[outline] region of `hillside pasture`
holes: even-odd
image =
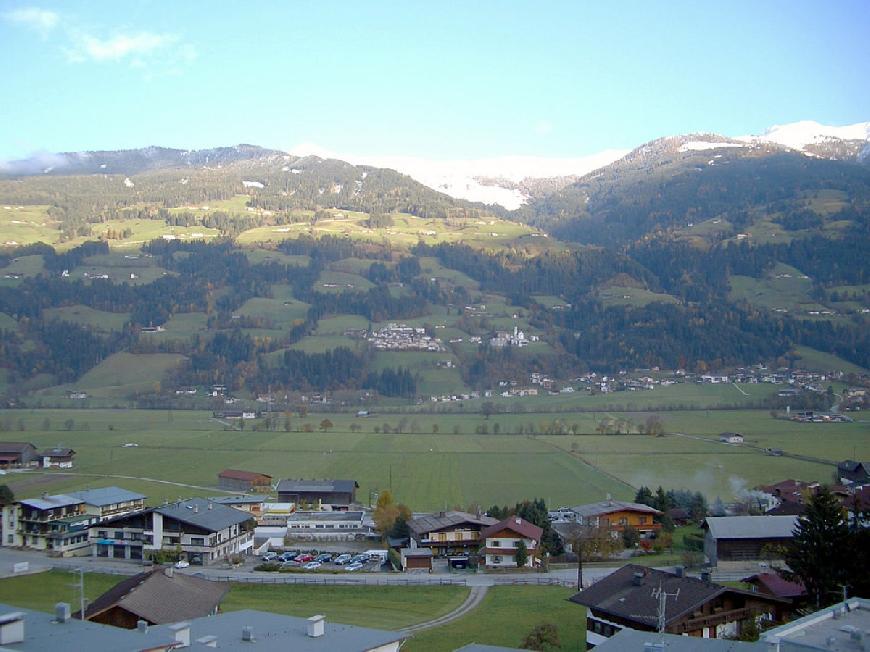
[[[255,297],[246,301],[234,314],[262,321],[273,329],[288,329],[293,325],[305,320],[309,304],[290,299],[274,299]]]
[[[60,224],[48,215],[49,205],[11,205],[5,204],[0,206],[0,246],[15,246],[32,244],[38,242],[53,245],[60,240],[61,233],[59,229]]]
[[[60,386],[47,391],[54,394],[71,389],[85,390],[97,397],[127,397],[139,392],[152,391],[163,381],[167,373],[178,366],[186,358],[182,355],[165,353],[137,354],[121,352],[111,355],[86,373],[74,383],[67,386]]]
[[[130,320],[130,313],[126,312],[117,313],[98,310],[79,304],[55,308],[48,308],[43,311],[43,317],[47,320],[59,320],[74,323],[93,330],[104,333],[123,330],[124,325]]]
[[[600,290],[598,293],[599,298],[605,306],[620,306],[643,307],[652,303],[679,304],[679,300],[670,294],[658,293],[642,288],[613,286]]]
[[[358,292],[366,292],[375,287],[369,280],[357,274],[351,273],[328,270],[324,270],[320,275],[316,281],[313,288],[316,292],[327,293]]]
[[[17,286],[21,281],[21,279],[36,276],[42,272],[44,268],[44,263],[42,255],[30,255],[28,256],[21,256],[14,259],[7,265],[0,269],[0,287],[5,286]]]

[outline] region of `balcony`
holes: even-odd
[[[678,625],[675,633],[680,633],[699,630],[705,627],[714,627],[726,623],[743,621],[755,617],[765,611],[756,607],[744,607],[737,609],[717,611],[712,614],[689,619]]]

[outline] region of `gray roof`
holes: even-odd
[[[242,504],[245,505],[262,503],[271,499],[265,495],[255,496],[236,495],[238,496],[224,496],[210,497],[209,500],[218,503],[226,505]]]
[[[476,525],[482,528],[497,523],[497,519],[487,516],[478,516],[470,513],[459,511],[450,511],[448,512],[441,512],[420,516],[408,522],[408,525],[411,531],[419,535],[424,533],[454,528],[459,525],[468,524]]]
[[[251,514],[202,498],[193,498],[157,507],[154,511],[163,515],[212,532],[217,532],[233,525],[245,522],[252,519]]]
[[[358,486],[355,480],[297,480],[286,479],[278,481],[277,490],[280,493],[304,493],[308,492],[329,493],[352,493]]]
[[[216,637],[219,650],[243,650],[254,649],[258,652],[365,652],[407,638],[401,633],[326,622],[324,637],[311,638],[306,635],[306,619],[251,610],[240,610],[189,620],[191,649],[209,649],[196,642],[208,636]],[[53,652],[70,648],[70,642],[75,640],[75,648],[98,652],[131,652],[166,645],[174,640],[173,624],[150,626],[145,633],[91,622],[74,619],[62,624],[56,623],[53,614],[0,604],[0,615],[16,612],[23,614],[25,623],[25,639],[23,643],[7,644],[4,649],[26,652]],[[241,639],[242,631],[245,626],[252,627],[255,644],[243,643]]]
[[[302,512],[296,512],[288,516],[288,522],[301,521],[344,521],[353,522],[363,520],[364,512],[360,511],[325,511],[311,512],[306,511]]]
[[[613,500],[600,501],[600,502],[575,506],[569,509],[579,516],[586,517],[604,515],[618,511],[627,510],[637,511],[652,514],[660,514],[661,512],[647,505],[629,502]]]
[[[861,649],[860,643],[851,639],[851,631],[870,631],[870,600],[859,598],[851,598],[845,603],[841,602],[783,625],[766,631],[762,636],[764,641],[772,643],[788,641],[791,645],[788,650],[797,649],[811,651],[819,650],[830,651],[857,651]],[[839,612],[837,619],[832,616],[835,610]],[[849,611],[843,608],[848,603]]]
[[[25,442],[0,442],[0,453],[15,452],[22,452],[26,450],[35,450],[35,446],[31,443]]]
[[[17,502],[36,509],[43,510],[54,509],[67,506],[78,505],[85,501],[70,495],[60,494],[48,495],[41,498],[32,498],[22,499]]]
[[[646,644],[664,642],[663,652],[764,652],[768,649],[761,643],[752,643],[713,638],[707,639],[670,634],[660,634],[635,630],[626,628],[600,644],[596,645],[595,650],[602,652],[647,652]]]
[[[125,502],[137,500],[144,500],[147,496],[114,486],[70,492],[70,496],[81,499],[86,504],[100,507]]]
[[[409,557],[432,557],[434,552],[429,548],[402,548],[400,552],[402,556]]]
[[[776,516],[744,516],[722,517],[708,517],[705,522],[705,527],[709,529],[714,539],[758,539],[791,538],[798,520],[798,516],[788,515]]]

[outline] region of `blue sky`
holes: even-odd
[[[331,150],[361,154],[464,158],[510,155],[579,156],[610,148],[632,147],[658,136],[695,131],[714,131],[730,135],[757,134],[773,124],[808,119],[838,125],[870,120],[870,1],[858,1],[532,2],[161,2],[155,1],[31,3],[0,0],[0,159],[34,152],[135,147],[153,144],[189,148],[249,143],[286,149],[300,143],[314,143]]]

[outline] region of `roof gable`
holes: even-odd
[[[791,538],[799,517],[792,515],[776,515],[774,516],[743,516],[721,517],[709,517],[705,520],[704,528],[709,530],[712,537],[716,539],[758,539]]]
[[[153,511],[160,514],[208,531],[217,532],[226,528],[248,521],[252,519],[250,514],[219,503],[215,503],[204,498],[194,498],[157,507]]]
[[[541,528],[517,516],[511,516],[488,527],[481,531],[480,538],[487,538],[506,530],[517,534],[523,537],[540,542],[543,532]]]

